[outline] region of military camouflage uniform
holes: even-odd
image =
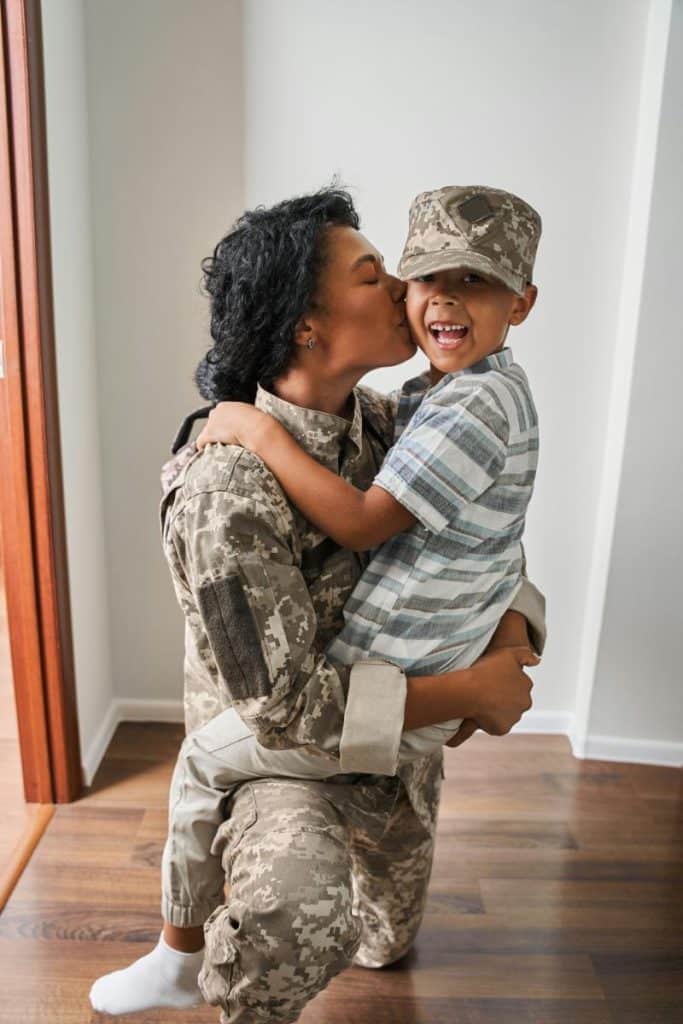
[[[200,454],[190,444],[164,467],[160,517],[164,549],[186,622],[185,711],[187,737],[231,705],[266,748],[306,747],[338,756],[345,773],[323,782],[273,779],[243,783],[229,802],[229,817],[219,826],[211,853],[220,859],[231,891],[228,904],[215,906],[205,923],[206,951],[199,984],[208,1002],[223,1007],[222,1022],[295,1021],[307,1002],[351,962],[375,968],[399,958],[411,947],[422,917],[430,871],[442,768],[442,752],[395,769],[404,711],[405,679],[395,667],[374,659],[345,668],[328,663],[323,651],[343,626],[342,608],[367,561],[367,555],[341,549],[312,526],[288,502],[277,482],[256,455],[235,446],[213,445]],[[369,487],[392,440],[394,407],[384,396],[356,387],[352,421],[298,407],[259,389],[255,405],[277,417],[310,454],[361,488]],[[541,595],[526,581],[513,606],[525,614],[536,631],[536,647],[542,647],[543,612]]]

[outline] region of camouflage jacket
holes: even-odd
[[[324,654],[329,641],[342,629],[344,605],[370,556],[341,548],[311,525],[289,502],[273,475],[256,455],[240,447],[217,444],[200,451],[191,442],[162,468],[161,537],[177,597],[185,617],[184,703],[186,731],[196,730],[228,706],[233,706],[264,746],[274,748],[305,747],[339,756],[341,771],[395,775],[407,685],[398,668],[375,658],[346,667],[332,664]],[[363,490],[370,485],[393,438],[394,401],[365,387],[353,391],[354,412],[351,420],[293,405],[259,387],[255,405],[275,416],[313,457]],[[397,769],[418,816],[428,828],[433,819],[442,752]],[[513,605],[527,616],[541,648],[544,625],[542,596],[526,581]]]

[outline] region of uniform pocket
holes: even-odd
[[[230,905],[223,905],[214,909],[204,923],[203,927],[206,950],[205,956],[213,965],[234,963],[236,952],[231,937],[234,930],[231,920]]]
[[[202,994],[209,1005],[225,1006],[232,986],[236,954],[236,950],[231,938],[231,929],[229,923],[229,906],[222,905],[214,909],[204,923],[203,927],[205,943],[204,959],[197,981]]]
[[[235,797],[231,800],[228,810],[230,816],[219,825],[210,848],[210,854],[221,857],[222,867],[226,875],[229,876],[232,858],[237,847],[246,831],[256,823],[257,817],[256,801],[252,786],[248,783],[242,783],[239,788]],[[235,814],[235,801],[239,801]]]
[[[210,753],[216,753],[253,736],[253,732],[244,722],[238,713],[232,707],[224,710],[191,735],[200,748]]]

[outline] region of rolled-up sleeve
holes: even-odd
[[[340,747],[341,770],[393,775],[397,771],[399,750],[404,721],[407,680],[402,670],[395,665],[378,659],[367,659],[354,663],[351,667],[345,718]]]
[[[540,656],[544,650],[547,634],[545,614],[546,603],[544,595],[527,577],[523,575],[522,584],[508,610],[520,612],[526,619],[531,643],[535,652]]]

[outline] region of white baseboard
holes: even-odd
[[[683,743],[652,741],[606,736],[588,736],[582,744],[575,733],[574,715],[569,712],[544,712],[531,709],[513,728],[512,732],[542,734],[562,734],[568,736],[574,756],[580,759],[588,758],[608,761],[669,766],[683,766]],[[101,727],[90,745],[82,764],[84,786],[90,785],[119,723],[123,721],[184,722],[183,702],[164,700],[144,700],[120,698],[112,701]]]
[[[574,750],[575,756],[608,761],[676,767],[683,767],[683,743],[594,735],[588,735],[583,746],[583,751],[580,756]]]
[[[116,701],[114,699],[109,706],[101,725],[86,751],[81,763],[83,785],[89,787],[93,778],[105,754],[119,721]]]
[[[101,725],[82,761],[83,786],[90,786],[120,721],[184,722],[183,701],[123,699],[113,699]]]
[[[512,728],[512,732],[543,734],[560,734],[569,735],[573,722],[573,715],[568,712],[545,712],[532,709],[525,713],[518,723]]]
[[[513,727],[512,732],[547,734],[563,734],[568,737],[574,757],[578,759],[588,759],[659,766],[679,767],[683,766],[683,743],[599,735],[579,736],[575,716],[569,712],[548,712],[536,711],[532,709]]]
[[[184,722],[184,712],[182,700],[144,700],[120,698],[116,700],[119,714],[119,721],[132,721]]]

